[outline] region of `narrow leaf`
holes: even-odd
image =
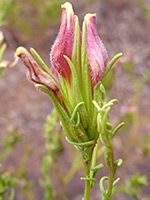
[[[123,122],[121,123],[113,130],[112,135],[112,139],[123,125],[124,126],[125,123]]]
[[[106,68],[104,73],[101,79],[102,82],[102,80],[110,70],[113,65],[113,64],[124,54],[120,53],[115,56],[113,58],[109,63]]]
[[[73,137],[72,129],[70,125],[70,119],[68,115],[64,109],[57,100],[50,90],[46,87],[42,85],[38,84],[35,86],[45,91],[50,97],[59,115],[62,122],[63,127],[66,133],[71,140],[76,141],[77,137],[76,139],[77,136],[74,135]]]
[[[109,178],[107,177],[102,177],[100,181],[100,189],[102,193],[106,200],[110,200],[110,198],[107,194],[104,188],[103,184],[104,180],[109,180]]]
[[[113,183],[113,188],[120,180],[120,178],[117,178]]]
[[[84,142],[82,143],[78,143],[70,141],[67,137],[65,137],[66,141],[71,144],[74,145],[82,147],[85,147],[93,145],[95,142],[95,141]]]

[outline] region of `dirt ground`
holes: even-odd
[[[41,170],[40,166],[42,157],[45,153],[45,141],[43,137],[43,125],[47,115],[51,112],[52,104],[48,96],[36,90],[34,86],[26,78],[26,69],[20,61],[16,67],[5,70],[4,76],[0,81],[0,129],[1,137],[11,129],[14,128],[18,129],[26,142],[30,144],[31,150],[27,166],[27,171],[28,177],[31,181],[34,187],[35,195],[35,200],[41,200],[43,196],[43,189],[39,186],[38,181],[41,176]],[[112,58],[117,53],[122,52],[125,56],[127,52],[131,53],[135,60],[135,67],[134,72],[137,76],[137,79],[145,75],[147,66],[150,66],[150,20],[143,16],[143,12],[135,0],[109,0],[89,1],[83,0],[80,2],[73,0],[69,2],[73,4],[75,12],[79,17],[80,23],[87,12],[97,13],[97,24],[99,34],[108,51],[109,57]],[[116,74],[115,82],[110,94],[110,96],[116,98],[120,101],[120,105],[113,108],[120,112],[120,106],[131,99],[134,91],[134,87],[126,76],[121,68],[118,68]],[[57,34],[59,27],[55,27],[54,31],[49,30],[36,41],[30,41],[25,45],[27,48],[31,46],[35,48],[40,54],[47,64],[49,63],[49,52]],[[150,165],[149,167],[150,158],[141,158],[139,159],[135,159],[131,167],[126,166],[126,174],[124,178],[126,178],[135,172],[139,172],[144,175],[147,175],[150,183]],[[78,177],[83,176],[81,170],[71,182],[67,191],[70,196],[70,200],[78,200],[82,198],[83,192],[83,184]],[[150,116],[150,85],[148,84],[143,88],[141,99],[139,104],[140,108],[141,116],[148,119]],[[6,26],[4,32],[8,46],[7,50],[4,56],[8,60],[12,60],[16,47],[23,43],[18,39],[16,43],[15,35],[12,36]],[[12,166],[17,166],[20,162],[24,150],[22,146],[18,145],[13,155],[8,158],[5,165],[6,169]],[[71,155],[68,155],[69,145],[65,145],[66,149],[63,153],[63,159],[61,159],[61,164],[64,169],[68,169],[70,162],[67,158],[71,159]],[[115,141],[116,149],[116,156],[122,155],[123,149],[124,147],[117,146],[117,141]],[[98,200],[99,189],[97,185],[92,195],[92,200]],[[146,186],[144,197],[150,198],[150,189]],[[123,195],[114,199],[133,200],[136,198],[130,198]],[[15,199],[18,200],[25,200],[18,194]],[[50,31],[51,36],[47,35]]]

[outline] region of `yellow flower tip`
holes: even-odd
[[[97,16],[95,15],[97,14],[93,14],[89,13],[85,15],[84,20],[89,23],[91,18],[95,17],[94,18]]]
[[[27,50],[23,47],[18,47],[16,50],[16,56],[20,56],[22,54],[27,52]]]
[[[67,27],[69,30],[71,20],[73,19],[74,15],[74,13],[72,5],[70,2],[67,2],[61,5],[62,10],[64,7],[65,11],[65,15],[63,16],[67,16]]]
[[[74,15],[74,13],[72,5],[70,2],[67,2],[61,5],[62,10],[63,8],[67,10],[66,11],[67,19],[70,20],[70,17]]]
[[[72,6],[73,5],[69,2],[67,2],[61,5],[61,8],[65,8],[66,10],[70,11],[70,13],[74,14]]]

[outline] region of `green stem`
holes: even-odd
[[[90,194],[91,190],[90,181],[85,181],[85,187],[84,196],[83,200],[89,200],[90,198]],[[86,166],[88,167],[85,167],[85,177],[88,178],[89,178],[90,174],[90,166]]]
[[[100,139],[98,138],[97,142],[94,148],[92,159],[92,161],[91,168],[96,166],[97,157],[99,146]],[[93,178],[94,171],[91,171],[90,173],[90,177]]]
[[[114,158],[113,147],[112,145],[109,151],[109,159],[110,163],[109,170],[109,178],[108,189],[107,194],[110,198],[111,199],[113,185],[114,175]]]

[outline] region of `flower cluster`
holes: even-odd
[[[79,25],[78,17],[73,13],[72,5],[68,2],[62,5],[62,6],[62,14],[60,30],[50,54],[51,68],[49,69],[34,49],[30,49],[31,55],[24,47],[19,47],[16,51],[16,55],[21,58],[27,69],[29,79],[36,84],[36,86],[49,95],[56,109],[61,121],[61,124],[66,134],[66,140],[75,146],[75,148],[79,150],[82,156],[82,160],[85,167],[85,177],[80,178],[85,182],[84,200],[89,200],[91,188],[95,185],[97,181],[95,178],[96,174],[100,171],[103,166],[103,164],[96,165],[97,156],[100,140],[105,147],[104,156],[106,165],[109,169],[109,178],[105,176],[101,178],[100,183],[101,192],[103,196],[102,199],[111,199],[112,189],[118,182],[119,178],[114,181],[114,178],[117,167],[121,165],[122,161],[121,158],[114,162],[114,157],[112,140],[118,131],[125,123],[121,123],[116,127],[114,129],[109,120],[109,115],[110,107],[118,100],[114,99],[107,102],[106,100],[105,89],[102,83],[102,80],[116,61],[122,54],[117,54],[108,64],[108,57],[107,52],[102,42],[97,33],[96,24],[96,14],[85,14],[81,32]],[[103,184],[103,180],[108,180],[108,189],[105,191]]]
[[[108,57],[107,52],[102,42],[97,33],[96,24],[96,14],[87,14],[85,15],[81,32],[79,25],[78,17],[74,13],[72,6],[69,2],[62,5],[62,14],[60,30],[50,54],[51,64],[51,69],[49,69],[41,59],[34,49],[31,49],[31,55],[24,47],[19,47],[16,51],[16,55],[21,58],[27,68],[29,79],[35,83],[37,87],[48,93],[60,116],[62,126],[64,129],[70,142],[79,143],[83,144],[87,142],[93,143],[98,139],[97,122],[97,111],[92,102],[94,100],[98,102],[100,94],[100,90],[99,88],[100,82],[103,76],[109,69],[114,62],[113,60],[107,67]]]

